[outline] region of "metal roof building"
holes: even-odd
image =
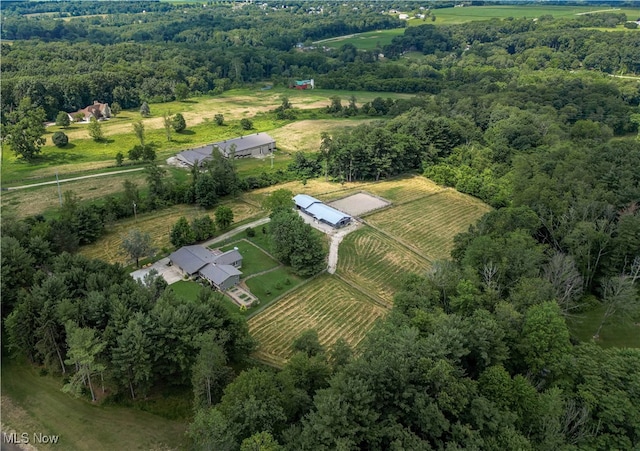
[[[353,220],[351,216],[325,204],[321,201],[311,196],[303,194],[297,194],[293,199],[298,209],[311,216],[317,220],[328,224],[335,228],[342,227],[349,224]]]
[[[216,147],[222,155],[228,158],[233,155],[235,158],[260,156],[271,154],[275,149],[275,140],[266,133],[257,133],[218,142],[197,148],[186,150],[177,154],[176,158],[183,163],[189,166],[195,166],[196,160],[200,166],[206,161],[211,159],[213,151]]]

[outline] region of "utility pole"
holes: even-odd
[[[135,201],[133,203],[134,215],[135,221],[137,224],[137,209],[136,211],[137,205]]]
[[[58,175],[58,171],[56,169],[56,179],[58,191],[59,197],[59,201],[61,207],[63,203],[62,198],[60,186]]]
[[[270,157],[271,157],[271,169],[273,169],[274,154],[272,150]]]

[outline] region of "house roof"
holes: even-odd
[[[309,207],[305,209],[309,214],[313,215],[316,219],[325,221],[332,225],[337,225],[341,221],[345,219],[351,219],[351,216],[322,203],[314,203]]]
[[[169,258],[173,263],[177,265],[186,273],[190,275],[194,274],[204,266],[210,263],[215,263],[216,256],[204,247],[197,245],[193,245],[191,246],[185,246],[172,253]]]
[[[210,159],[214,148],[216,147],[226,155],[231,151],[231,145],[235,144],[235,148],[236,152],[240,152],[252,148],[267,144],[275,143],[275,140],[266,133],[258,133],[227,140],[218,142],[197,148],[185,150],[177,154],[178,159],[187,163],[192,166],[195,165],[196,160],[200,163]]]
[[[197,160],[200,164],[206,160],[210,159],[213,151],[213,145],[207,145],[199,148],[191,149],[186,150],[177,154],[177,158],[193,166]]]
[[[293,199],[296,205],[297,206],[304,209],[308,209],[312,204],[317,203],[322,203],[321,201],[311,196],[304,194],[299,194],[293,197]]]
[[[232,249],[216,256],[215,259],[215,265],[228,265],[236,262],[243,259],[242,255],[240,253],[237,249]]]
[[[236,152],[240,152],[249,149],[259,146],[274,143],[276,141],[266,133],[255,133],[257,134],[248,135],[236,138],[215,143],[212,145],[217,147],[226,154],[231,151],[231,146],[235,144],[236,148],[235,147]]]
[[[221,285],[224,282],[231,277],[238,275],[242,275],[242,272],[238,270],[234,267],[230,265],[218,264],[208,264],[200,269],[200,274],[217,285]]]

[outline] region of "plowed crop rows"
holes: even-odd
[[[392,306],[394,293],[401,287],[403,277],[409,273],[424,273],[430,266],[428,262],[398,243],[369,227],[365,227],[347,235],[340,245],[337,271],[341,276],[374,293]]]
[[[386,309],[376,304],[364,294],[335,277],[324,274],[300,288],[249,320],[249,326],[252,336],[258,340],[259,346],[255,356],[271,364],[282,365],[292,354],[291,344],[303,332],[309,329],[316,329],[322,346],[329,347],[339,338],[343,338],[354,347],[362,340],[375,321],[386,313]]]
[[[172,227],[181,216],[185,216],[189,221],[198,216],[208,214],[215,220],[214,211],[207,212],[194,206],[179,205],[171,208],[149,213],[139,214],[137,219],[131,218],[120,222],[96,242],[91,245],[82,247],[80,253],[89,257],[101,259],[110,263],[127,263],[127,256],[120,253],[120,247],[123,239],[130,230],[136,229],[151,236],[152,242],[157,251],[161,251],[164,247],[168,249],[173,247],[170,241],[170,232]],[[261,213],[258,208],[241,201],[224,203],[231,208],[234,213],[234,222],[238,222]]]
[[[367,217],[367,222],[381,229],[405,243],[409,244],[425,254],[430,260],[448,258],[453,245],[453,238],[456,234],[465,231],[491,208],[478,200],[455,191],[449,190],[412,202],[385,210]]]

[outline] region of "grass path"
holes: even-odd
[[[19,432],[59,435],[59,443],[53,446],[39,445],[38,450],[109,450],[120,449],[124,450],[149,449],[187,449],[184,434],[186,426],[183,422],[168,420],[137,409],[115,406],[99,406],[82,399],[75,398],[62,392],[60,380],[51,376],[40,376],[36,367],[2,358],[2,426]]]

